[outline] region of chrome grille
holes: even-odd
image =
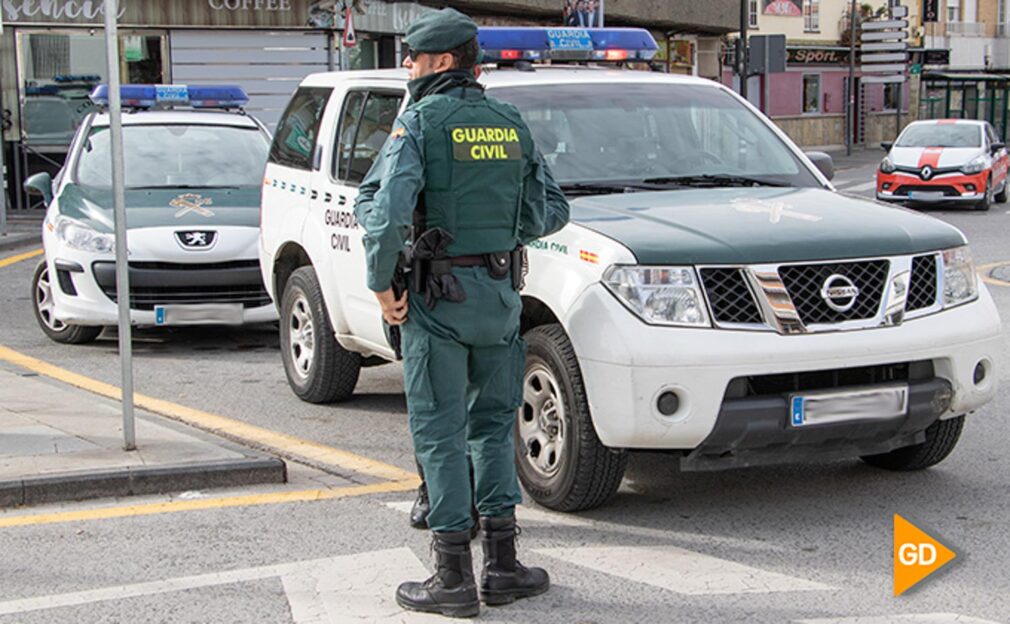
[[[936,255],[916,256],[912,262],[909,291],[907,299],[906,311],[914,311],[929,308],[936,303],[938,290],[937,285],[937,266]]]
[[[753,324],[761,323],[762,319],[759,309],[747,284],[741,269],[735,268],[703,268],[701,272],[701,278],[714,318],[718,323]]]
[[[870,319],[877,316],[889,271],[889,260],[870,260],[864,261],[801,265],[783,265],[779,267],[779,274],[804,325],[838,323],[848,321]],[[860,290],[852,308],[844,312],[837,311],[828,306],[821,294],[821,290],[829,277],[836,274],[845,276]]]

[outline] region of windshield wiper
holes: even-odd
[[[560,188],[567,193],[608,194],[622,194],[631,191],[641,190],[641,184],[638,182],[609,181],[611,182],[590,182],[568,183],[560,184]]]
[[[643,183],[660,185],[673,184],[684,186],[699,186],[716,187],[739,186],[759,186],[782,187],[790,185],[784,183],[760,178],[727,174],[699,174],[697,175],[674,176],[647,178],[642,180]]]

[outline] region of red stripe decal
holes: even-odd
[[[951,125],[955,124],[959,121],[955,119],[945,119],[941,120],[938,120],[936,123],[939,125]]]
[[[928,147],[930,148],[925,148],[921,155],[917,167],[921,168],[927,165],[935,169],[938,165],[939,160],[944,148],[940,147]]]

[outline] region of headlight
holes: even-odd
[[[978,297],[977,274],[968,247],[964,246],[948,250],[942,252],[943,270],[943,298],[945,307],[954,306],[974,300]]]
[[[982,172],[987,166],[985,155],[980,155],[961,168],[962,173],[969,174],[976,174]]]
[[[100,233],[81,222],[67,217],[59,216],[56,220],[54,232],[58,238],[72,248],[95,253],[110,253],[114,251],[115,245],[115,239],[113,235]]]
[[[659,267],[613,266],[608,269],[603,278],[604,285],[620,300],[647,323],[662,325],[697,326],[710,326],[703,296],[694,269],[690,267]]]
[[[879,168],[882,173],[893,173],[896,169],[896,167],[889,157],[885,157],[881,162]]]

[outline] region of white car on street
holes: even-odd
[[[123,106],[133,110],[123,116],[123,133],[130,278],[131,322],[136,325],[233,324],[276,321],[278,315],[260,278],[257,249],[259,218],[259,192],[271,137],[262,125],[240,110],[247,99],[238,87],[123,85]],[[104,326],[117,324],[117,310],[109,116],[104,110],[89,114],[75,133],[65,164],[53,181],[47,173],[37,173],[24,182],[27,189],[41,194],[48,206],[43,226],[44,261],[39,264],[32,281],[34,310],[41,329],[55,342],[84,343],[96,339]],[[107,104],[107,87],[99,86],[92,97],[102,110]]]
[[[778,462],[853,457],[892,471],[921,469],[939,463],[955,446],[965,418],[995,396],[1001,323],[986,286],[978,281],[964,235],[938,219],[834,193],[830,157],[801,152],[780,130],[727,87],[699,78],[597,67],[498,63],[481,75],[489,95],[517,105],[572,205],[572,224],[530,246],[521,328],[529,346],[524,378],[524,403],[516,418],[517,463],[522,484],[537,502],[559,510],[585,509],[606,502],[621,482],[629,451],[644,449],[677,453],[683,470],[707,470]],[[357,188],[407,100],[405,70],[311,74],[297,89],[278,127],[264,180],[260,253],[264,281],[280,308],[282,358],[291,387],[304,400],[320,403],[345,399],[353,393],[361,367],[394,360],[374,294],[368,290],[361,229],[352,214]],[[620,45],[624,33],[645,32],[603,29],[559,38],[558,31],[542,31],[543,46],[528,50],[508,41],[518,31],[528,43],[532,29],[482,29],[479,38],[490,62],[549,57],[563,46],[565,59],[579,59],[571,42],[588,41],[584,59],[641,57],[650,46]]]

